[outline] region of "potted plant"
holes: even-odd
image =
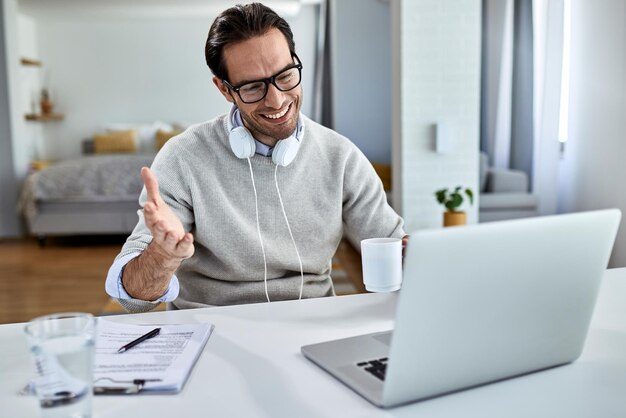
[[[446,212],[444,212],[444,227],[462,225],[466,224],[466,212],[457,210],[463,203],[465,195],[468,198],[470,205],[473,204],[473,191],[469,188],[462,189],[462,186],[457,186],[455,189],[451,190],[444,188],[434,192],[438,202],[446,208]]]
[[[50,97],[50,94],[48,89],[46,88],[42,88],[40,97],[40,101],[41,113],[45,115],[46,114],[51,114],[53,110],[54,105]]]

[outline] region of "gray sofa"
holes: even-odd
[[[522,171],[489,167],[487,154],[480,152],[480,177],[479,212],[479,222],[485,222],[538,216],[538,197],[529,192],[528,176]]]

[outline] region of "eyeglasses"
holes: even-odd
[[[288,91],[293,89],[299,85],[301,81],[301,71],[303,67],[301,62],[295,53],[293,55],[297,62],[276,74],[268,78],[247,82],[238,86],[233,86],[225,79],[222,80],[227,87],[238,94],[243,103],[249,104],[257,102],[265,98],[270,83],[274,85],[279,91]]]

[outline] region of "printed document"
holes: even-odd
[[[132,386],[141,381],[140,391],[152,391],[177,392],[181,390],[211,334],[214,327],[210,324],[141,325],[123,324],[101,319],[98,322],[94,371],[94,386],[110,388]],[[144,341],[124,352],[118,353],[119,348],[158,327],[162,329],[158,335]]]

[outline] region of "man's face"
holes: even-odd
[[[244,125],[256,139],[270,146],[274,146],[278,140],[284,139],[290,136],[296,128],[302,100],[302,90],[300,85],[291,90],[283,92],[270,83],[265,97],[260,101],[249,104],[243,103],[236,92],[231,92],[221,80],[213,76],[213,81],[227,100],[236,104],[240,111]],[[234,86],[238,86],[245,82],[268,78],[278,73],[294,63],[285,36],[277,29],[272,29],[265,34],[242,42],[227,45],[224,49],[224,60],[228,76],[227,81]]]

